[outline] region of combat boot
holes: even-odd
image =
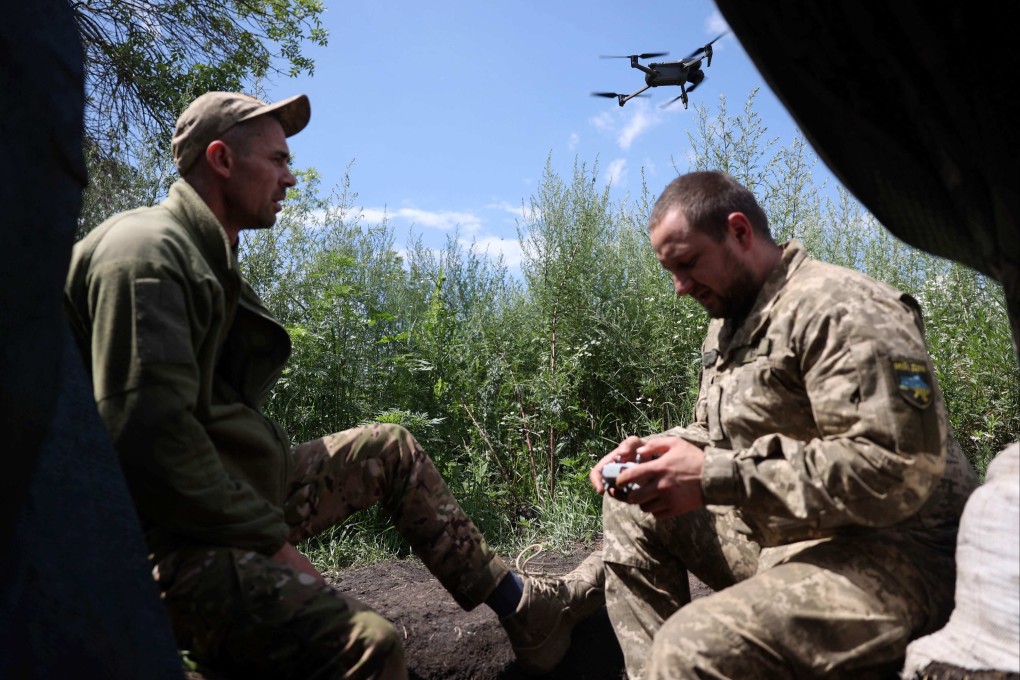
[[[605,572],[601,550],[593,553],[571,572],[558,576],[521,574],[524,583],[522,599],[514,613],[499,620],[507,633],[518,662],[526,672],[534,674],[549,673],[563,659],[570,645],[572,630],[577,623],[589,617],[605,604]]]

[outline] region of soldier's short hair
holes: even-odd
[[[725,237],[729,215],[734,212],[740,212],[744,214],[757,234],[764,236],[771,242],[772,238],[766,214],[752,193],[729,174],[719,171],[696,171],[679,176],[667,185],[655,203],[649,221],[649,230],[654,229],[667,215],[675,210],[680,210],[691,227],[705,233],[718,243]]]

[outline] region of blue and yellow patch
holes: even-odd
[[[932,403],[933,397],[932,382],[930,378],[926,362],[911,359],[899,358],[892,358],[891,363],[899,394],[910,404],[918,408],[925,409]]]

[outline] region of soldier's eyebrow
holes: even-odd
[[[685,258],[679,257],[674,257],[667,262],[672,268],[679,269],[690,269],[695,265],[698,259],[698,255],[693,255]]]
[[[281,163],[285,163],[290,166],[293,162],[293,157],[288,151],[284,150],[277,150],[271,155],[271,159],[275,162]]]

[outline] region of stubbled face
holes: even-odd
[[[283,128],[274,117],[266,115],[249,122],[236,134],[244,136],[230,144],[230,137],[225,138],[233,153],[236,163],[231,173],[226,204],[233,223],[240,229],[262,229],[272,227],[280,210],[288,188],[296,185],[296,179],[289,168],[290,154]]]
[[[760,287],[749,264],[744,260],[732,232],[728,231],[724,239],[718,243],[705,233],[690,226],[680,210],[673,210],[650,233],[652,245],[663,268],[671,273],[677,296],[689,295],[702,305],[712,318],[743,318],[751,308]]]

